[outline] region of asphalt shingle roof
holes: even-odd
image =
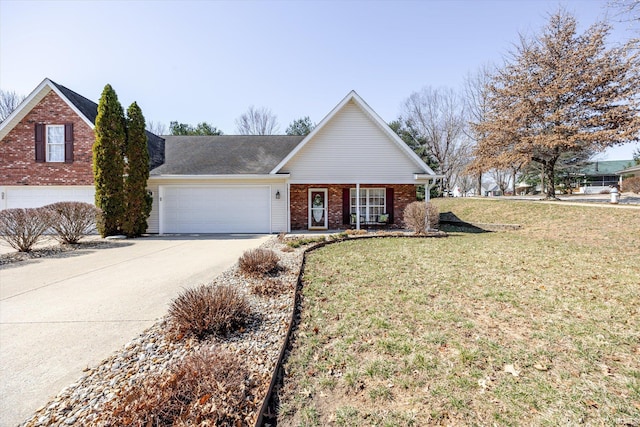
[[[97,114],[98,105],[94,102],[75,92],[55,82],[51,81],[51,82],[85,117],[95,125]],[[164,163],[164,139],[150,132],[146,131],[147,137],[148,138],[149,164],[150,170],[157,167]]]
[[[285,158],[305,137],[300,136],[270,135],[266,136],[224,135],[220,136],[165,136],[165,164],[151,171],[151,175],[176,175],[267,174]]]
[[[592,176],[595,175],[614,175],[618,172],[634,164],[633,160],[614,160],[612,161],[598,161],[589,163],[579,170],[578,174],[579,173]]]

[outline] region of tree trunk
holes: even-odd
[[[478,175],[478,179],[477,183],[478,187],[478,196],[483,196],[482,191],[482,174],[481,171]]]
[[[546,189],[546,200],[558,200],[555,194],[555,164],[558,158],[545,161],[543,165],[543,170],[545,179]]]

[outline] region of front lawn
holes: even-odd
[[[437,201],[442,212],[451,211],[465,221],[491,223],[522,223],[522,230],[491,233],[453,233],[447,239],[411,239],[395,238],[348,241],[330,245],[309,254],[305,270],[301,318],[285,368],[286,374],[279,395],[279,426],[426,425],[640,425],[640,211],[504,201],[450,199]]]

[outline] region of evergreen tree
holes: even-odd
[[[102,216],[98,224],[98,230],[102,237],[118,234],[121,230],[121,226],[125,210],[123,186],[124,162],[123,153],[126,136],[124,115],[122,107],[113,88],[108,83],[104,89],[98,105],[98,111],[94,130],[96,138],[93,147],[93,169],[95,188],[95,204],[102,212]]]
[[[147,219],[150,215],[152,199],[146,189],[149,172],[149,157],[147,145],[147,137],[145,131],[145,119],[139,107],[135,101],[127,110],[127,133],[125,154],[126,160],[126,176],[124,184],[125,213],[122,225],[122,231],[129,237],[136,237],[147,231]]]
[[[316,125],[310,121],[309,115],[295,120],[286,128],[286,135],[291,135],[306,136],[314,129]]]

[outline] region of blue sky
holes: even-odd
[[[386,122],[398,117],[404,99],[424,86],[462,88],[464,77],[486,63],[498,63],[518,38],[518,33],[534,34],[546,24],[547,16],[562,6],[575,15],[583,28],[607,16],[606,0],[554,1],[318,1],[24,1],[0,0],[0,88],[27,95],[45,76],[97,102],[106,82],[114,87],[125,109],[134,99],[141,106],[147,120],[168,124],[172,120],[194,124],[206,120],[229,134],[235,133],[235,119],[251,105],[269,107],[278,117],[282,134],[292,120],[307,115],[317,123],[351,90],[355,89]],[[601,154],[600,159],[627,159],[638,143]],[[611,42],[617,42],[633,36],[623,24],[616,23]]]

